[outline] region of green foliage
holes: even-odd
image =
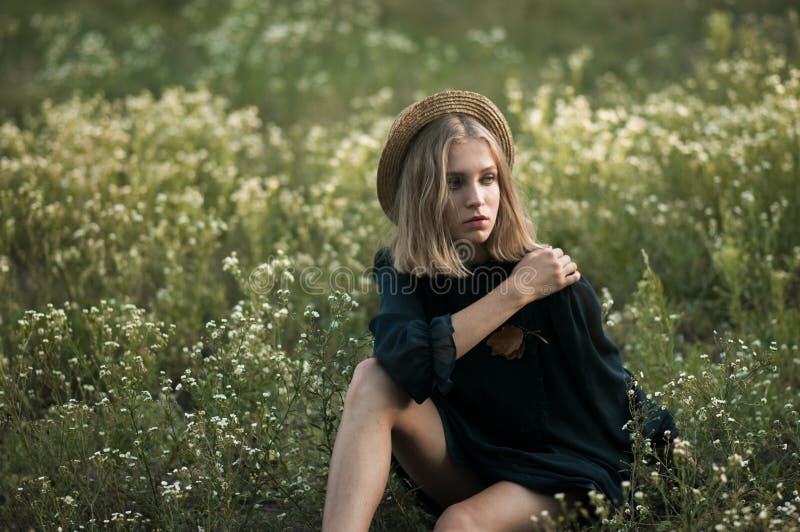
[[[439,3],[417,27],[395,4],[368,1],[275,3],[192,0],[171,15],[158,3],[121,2],[118,8],[134,22],[122,26],[103,9],[17,5],[0,24],[0,70],[6,79],[0,94],[8,119],[0,125],[0,521],[10,528],[319,528],[330,454],[352,370],[372,350],[366,322],[378,309],[368,270],[376,249],[386,243],[391,230],[374,196],[376,161],[394,112],[412,96],[454,84],[504,96],[519,146],[514,174],[542,240],[565,248],[604,298],[606,326],[639,383],[676,416],[683,441],[669,457],[633,429],[634,464],[626,504],[615,510],[593,493],[598,527],[611,529],[798,528],[798,414],[794,392],[800,382],[800,208],[798,15],[779,6],[752,15],[753,6],[668,9],[663,20],[625,24],[611,17],[594,29],[595,6],[509,3],[507,13],[483,12],[487,24],[476,30],[463,10],[446,12],[453,25],[442,28]],[[410,486],[393,473],[375,521],[375,529],[415,529],[433,525]],[[560,8],[577,22],[557,38],[558,56],[538,57],[540,69],[524,68],[530,50],[541,50],[547,31],[527,43],[519,35],[533,9],[533,27],[549,29]],[[656,42],[621,61],[639,30],[676,20],[690,20],[699,29],[691,39],[662,29]],[[646,422],[647,412],[632,412],[632,429]],[[639,13],[656,14],[663,8],[644,2]]]
[[[162,368],[166,345],[174,340],[174,328],[145,321],[142,309],[103,300],[101,308],[80,309],[74,304],[62,309],[49,306],[46,313],[29,312],[10,330],[20,348],[2,366],[3,481],[2,491],[14,497],[3,506],[4,521],[48,528],[52,526],[105,525],[118,521],[124,526],[160,526],[173,529],[193,525],[217,529],[233,527],[278,528],[282,522],[311,527],[319,517],[329,456],[343,401],[343,393],[357,361],[364,357],[370,340],[345,336],[343,329],[357,305],[346,293],[328,295],[329,322],[320,323],[319,313],[309,307],[301,318],[286,310],[286,293],[278,291],[267,296],[256,294],[234,306],[228,317],[206,323],[203,340],[182,349],[183,372],[170,376]],[[302,332],[292,350],[283,347],[278,333],[287,318],[302,324]]]
[[[0,31],[0,116],[18,116],[35,109],[45,97],[61,102],[77,93],[89,96],[101,92],[113,98],[174,85],[194,86],[201,83],[239,106],[256,105],[264,118],[286,125],[299,121],[308,124],[343,120],[355,107],[354,100],[371,96],[386,87],[392,87],[401,103],[441,88],[464,87],[500,97],[509,73],[532,85],[566,79],[576,84],[576,88],[603,101],[618,95],[607,86],[622,82],[626,92],[644,95],[671,80],[680,80],[700,53],[707,50],[711,59],[727,58],[729,50],[750,49],[758,34],[736,35],[736,29],[754,10],[772,21],[762,27],[780,47],[793,42],[792,29],[778,22],[794,4],[791,0],[769,2],[712,0],[707,2],[642,0],[600,3],[554,0],[506,0],[501,8],[476,0],[458,2],[399,2],[395,0],[269,0],[185,0],[176,3],[157,0],[85,0],[24,2],[12,0],[6,3]]]
[[[648,410],[633,412],[631,429],[634,451],[631,482],[625,485],[630,498],[621,513],[610,518],[606,524],[613,529],[638,529],[649,527],[691,530],[712,522],[726,527],[765,528],[793,527],[783,518],[793,512],[794,503],[782,486],[796,485],[798,472],[796,466],[800,417],[788,391],[800,360],[796,356],[796,346],[779,345],[775,340],[765,347],[757,337],[748,342],[715,332],[710,354],[699,345],[690,346],[687,354],[676,352],[674,345],[682,339],[675,333],[681,316],[672,313],[664,297],[662,283],[648,263],[645,255],[646,270],[628,311],[635,317],[631,346],[634,361],[643,360],[635,372],[657,402],[669,408],[679,421],[680,441],[671,454],[659,449],[642,436],[641,426],[647,421]],[[640,368],[650,372],[646,376]]]

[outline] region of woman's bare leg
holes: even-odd
[[[367,531],[383,494],[388,478],[392,451],[412,479],[419,483],[427,494],[444,506],[471,496],[484,487],[468,470],[454,463],[447,454],[441,420],[435,406],[429,399],[420,405],[413,401],[406,392],[399,388],[375,359],[371,357],[358,365],[347,393],[343,414],[332,453],[323,518],[323,531]]]
[[[501,481],[490,486],[477,494],[447,508],[436,523],[435,532],[456,531],[468,532],[489,530],[501,532],[528,531],[533,529],[532,516],[541,517],[541,513],[546,511],[549,516],[555,520],[561,512],[561,505],[554,497],[538,493],[513,482]],[[565,501],[568,508],[581,499],[583,493],[580,489],[566,493]],[[540,518],[540,524],[544,526],[544,520]]]

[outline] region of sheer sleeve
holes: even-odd
[[[558,337],[575,375],[580,375],[581,387],[595,402],[600,411],[596,414],[603,416],[614,410],[612,403],[628,403],[627,396],[617,399],[608,393],[609,386],[623,390],[631,387],[632,375],[622,364],[619,349],[603,330],[601,304],[595,292],[586,278],[582,277],[578,282],[550,296],[550,310]],[[671,413],[656,403],[640,387],[633,387],[634,395],[625,409],[642,412],[644,416],[644,435],[658,444],[663,443],[663,433],[669,429],[669,440],[673,439],[678,433]]]
[[[393,267],[388,248],[383,248],[376,254],[372,274],[378,288],[381,300],[379,314],[369,322],[369,328],[374,336],[374,355],[396,383],[408,392],[415,401],[421,404],[435,390],[445,395],[453,386],[451,375],[455,365],[456,349],[452,334],[454,331],[449,313],[428,320],[418,294],[418,278],[410,274],[397,272]]]

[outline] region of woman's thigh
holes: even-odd
[[[392,453],[405,471],[423,492],[443,508],[473,496],[488,486],[465,466],[456,463],[448,453],[441,418],[437,409],[432,400],[428,399],[421,404],[411,401],[409,406],[399,415],[394,424],[392,432]]]
[[[543,526],[546,521],[542,519],[541,513],[545,512],[554,519],[561,513],[561,503],[552,496],[538,493],[513,482],[503,481],[491,485],[473,496],[447,508],[437,522],[435,531],[458,530],[528,531],[533,529],[532,516],[537,516]],[[581,496],[579,491],[567,493],[566,499],[567,505],[571,506]]]

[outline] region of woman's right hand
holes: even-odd
[[[540,299],[560,290],[578,281],[580,277],[576,264],[559,248],[554,248],[548,246],[537,249],[526,254],[513,269],[508,279],[511,290],[518,295],[524,304]]]

